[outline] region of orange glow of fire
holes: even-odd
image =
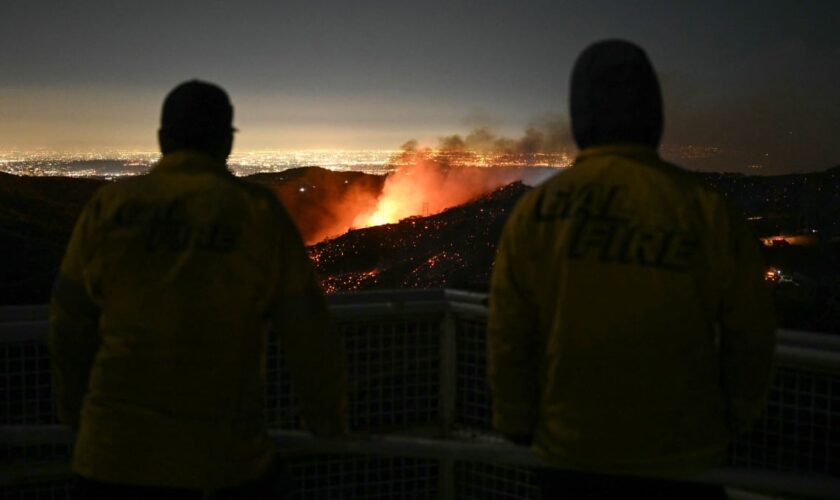
[[[780,246],[811,246],[819,244],[819,237],[815,234],[804,234],[802,235],[779,235],[765,238],[761,238],[762,244],[769,247]]]
[[[415,214],[413,212],[411,203],[401,202],[397,197],[393,196],[383,196],[372,213],[362,214],[357,219],[358,222],[357,227],[364,227],[375,226],[398,222],[398,221]]]
[[[347,181],[338,186],[319,170],[310,171],[287,188],[280,187],[278,195],[300,229],[306,245],[313,245],[325,240],[341,236],[351,230],[394,223],[415,216],[431,216],[455,206],[463,204],[513,182],[522,181],[529,185],[536,185],[555,173],[553,168],[532,168],[522,165],[488,167],[476,166],[487,162],[480,161],[464,164],[456,158],[442,157],[437,153],[424,150],[407,152],[394,159],[393,166],[397,168],[383,179]]]
[[[425,216],[432,215],[461,204],[525,177],[523,170],[502,168],[492,169],[477,167],[446,167],[422,157],[412,164],[402,166],[386,178],[384,188],[374,208],[359,213],[355,218],[352,226],[359,228],[394,223],[412,216]]]

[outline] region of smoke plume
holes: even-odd
[[[438,149],[418,149],[417,141],[408,141],[402,147],[402,151],[391,161],[398,168],[388,175],[377,204],[373,209],[360,212],[354,221],[354,226],[362,227],[392,223],[411,216],[428,216],[467,202],[513,182],[520,181],[532,185],[539,183],[557,171],[550,168],[539,168],[526,166],[537,162],[535,154],[547,154],[549,147],[560,148],[556,137],[536,128],[529,128],[522,139],[516,141],[497,136],[484,127],[474,130],[464,138],[458,135],[440,138]],[[522,155],[530,156],[523,159]]]
[[[420,148],[416,140],[407,141],[390,162],[391,172],[381,177],[357,172],[333,172],[319,168],[304,168],[291,171],[272,186],[297,224],[305,243],[311,244],[346,233],[350,229],[393,223],[408,217],[432,215],[482,196],[513,182],[520,181],[530,185],[536,185],[555,173],[556,167],[568,164],[569,139],[568,127],[562,120],[548,119],[528,127],[521,138],[515,139],[499,136],[486,127],[479,127],[464,136],[454,135],[440,138],[438,148]]]
[[[522,137],[515,139],[496,135],[489,127],[481,126],[475,128],[465,136],[456,134],[440,138],[438,149],[442,152],[454,152],[484,154],[511,155],[561,154],[568,153],[574,149],[573,140],[568,122],[563,118],[556,116],[550,116],[540,120],[536,121],[527,127]]]

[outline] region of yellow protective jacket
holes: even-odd
[[[165,155],[148,175],[109,184],[96,193],[80,215],[64,258],[51,302],[49,340],[60,420],[80,428],[72,465],[79,475],[107,482],[205,489],[232,485],[259,477],[273,458],[273,446],[265,428],[264,405],[267,341],[272,322],[284,347],[307,425],[317,433],[334,434],[344,431],[346,408],[344,355],[340,338],[331,324],[323,296],[296,228],[271,191],[234,178],[223,163],[198,152],[181,151]]]
[[[702,471],[722,460],[729,439],[761,414],[768,386],[775,343],[774,315],[769,291],[764,284],[757,244],[742,219],[728,209],[721,195],[704,186],[696,175],[662,161],[654,149],[635,145],[613,145],[583,149],[574,165],[528,193],[514,209],[503,231],[493,272],[488,337],[488,372],[493,398],[493,425],[509,435],[534,435],[533,450],[558,465],[605,473],[677,476]]]

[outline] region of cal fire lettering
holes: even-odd
[[[150,252],[169,251],[183,251],[188,249],[226,253],[233,249],[240,233],[240,228],[214,221],[204,225],[196,225],[183,216],[183,205],[178,199],[167,204],[162,205],[138,202],[128,202],[116,211],[114,221],[118,227],[142,227],[145,233],[145,249]]]
[[[539,221],[546,221],[567,219],[571,216],[580,214],[606,216],[614,209],[614,204],[622,187],[613,185],[607,192],[589,187],[585,187],[577,191],[573,189],[566,191],[558,191],[552,194],[541,193],[536,205],[535,218]]]
[[[588,186],[583,188],[547,193],[543,192],[537,201],[534,217],[538,222],[549,222],[554,221],[572,224],[567,248],[568,256],[573,259],[596,259],[602,262],[643,266],[678,272],[688,270],[699,243],[692,234],[684,230],[647,226],[634,222],[634,218],[621,203],[622,186],[613,186],[606,189]]]

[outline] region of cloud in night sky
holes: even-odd
[[[684,147],[715,148],[716,154],[686,162],[693,169],[740,170],[760,163],[766,172],[817,170],[840,162],[840,143],[834,136],[840,125],[840,105],[836,86],[840,78],[840,31],[836,27],[840,4],[834,1],[792,2],[738,1],[677,2],[650,0],[643,9],[628,1],[604,0],[599,2],[509,1],[439,1],[414,2],[340,1],[199,1],[123,3],[90,0],[69,3],[36,1],[3,3],[0,22],[0,148],[103,149],[155,149],[155,131],[162,96],[180,81],[196,77],[219,83],[229,91],[236,107],[238,149],[363,148],[395,148],[412,137],[428,144],[450,134],[467,135],[476,124],[463,125],[465,117],[485,116],[500,136],[519,137],[528,126],[546,116],[565,116],[569,73],[577,54],[595,39],[624,38],[640,43],[648,52],[661,77],[666,98],[666,153]]]

